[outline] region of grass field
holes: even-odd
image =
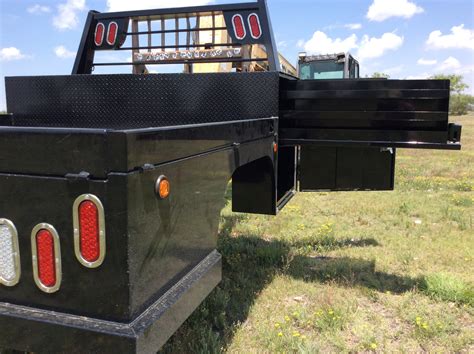
[[[463,150],[459,152],[420,150],[399,150],[397,159],[396,190],[392,192],[299,193],[277,217],[271,217],[231,213],[229,204],[223,212],[219,240],[219,249],[224,259],[223,282],[186,322],[165,347],[164,352],[298,352],[307,353],[335,351],[449,351],[474,352],[474,115],[451,119],[463,125]]]

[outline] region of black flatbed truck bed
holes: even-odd
[[[90,75],[92,45],[90,36],[97,23],[115,18],[154,18],[190,15],[215,11],[260,15],[265,43],[271,50],[273,41],[264,0],[255,3],[232,6],[110,14],[90,12],[73,74],[69,76],[19,77],[5,79],[9,115],[0,116],[0,231],[18,240],[17,282],[7,282],[1,277],[8,270],[0,259],[0,348],[39,352],[156,352],[219,282],[221,277],[221,257],[216,250],[218,224],[228,182],[232,179],[232,207],[234,211],[276,215],[298,190],[393,190],[396,148],[460,149],[460,127],[448,123],[449,81],[349,80],[301,81],[278,72],[274,54],[268,57],[270,72],[216,74]],[[104,215],[98,223],[104,235],[103,260],[93,265],[84,261],[76,244],[78,203],[85,200],[95,202]],[[38,240],[38,228],[56,231],[59,248],[55,249],[56,283],[54,287],[45,287],[37,273],[38,258],[32,247]],[[156,188],[164,176],[171,183],[169,196],[162,198]]]

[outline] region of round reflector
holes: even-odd
[[[49,293],[56,292],[60,287],[62,275],[61,270],[61,262],[60,243],[58,234],[52,225],[42,223],[44,224],[39,224],[33,229],[31,238],[32,248],[33,274],[36,285],[43,291]]]
[[[118,29],[118,24],[115,22],[110,22],[108,26],[107,37],[107,43],[112,46],[113,44],[114,46],[117,37]]]
[[[105,31],[105,27],[103,23],[99,22],[96,26],[94,38],[94,43],[95,41],[96,46],[101,46],[103,42]]]
[[[246,36],[246,31],[243,18],[240,14],[235,14],[232,18],[234,33],[237,39],[240,40],[244,39]]]
[[[89,268],[95,268],[101,265],[105,257],[105,224],[104,209],[102,203],[96,196],[89,194],[85,194],[78,197],[75,201],[73,207],[74,244],[76,257],[81,264]]]
[[[262,34],[261,27],[258,15],[254,13],[253,13],[248,16],[248,20],[250,31],[252,38],[256,39],[260,38]]]

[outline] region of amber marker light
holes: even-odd
[[[278,151],[278,145],[275,141],[273,144],[273,152],[276,154]]]
[[[169,196],[170,192],[170,183],[166,176],[162,175],[157,179],[157,181],[155,185],[155,191],[158,196],[162,199],[166,199]]]

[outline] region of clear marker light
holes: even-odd
[[[20,264],[20,257],[18,243],[18,234],[15,226],[11,221],[4,219],[0,219],[0,283],[6,286],[13,286],[17,284],[19,280],[21,271]]]

